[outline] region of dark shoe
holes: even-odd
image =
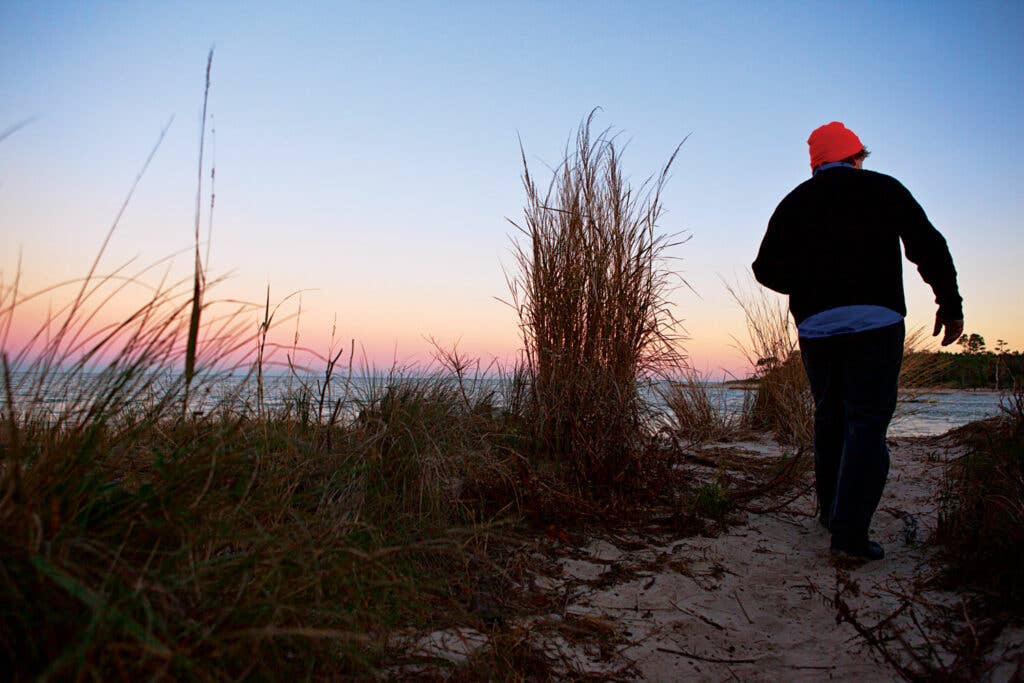
[[[823,512],[818,515],[818,520],[821,526],[826,530],[830,530],[830,524],[828,515]]]
[[[881,545],[873,541],[864,541],[860,543],[852,544],[832,539],[830,551],[832,555],[839,558],[866,561],[879,560],[884,558],[885,554],[884,550]]]

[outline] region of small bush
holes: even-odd
[[[697,515],[715,520],[721,520],[729,509],[730,503],[727,493],[716,481],[700,485],[694,492],[692,499],[692,511]]]

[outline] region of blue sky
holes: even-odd
[[[775,203],[809,174],[805,141],[812,128],[831,120],[844,120],[873,152],[866,166],[901,178],[948,239],[961,275],[968,329],[1024,347],[1020,171],[1024,106],[1024,4],[1015,3],[327,3],[323,4],[51,3],[0,4],[0,129],[32,116],[33,122],[0,144],[0,267],[10,271],[21,247],[28,282],[42,284],[84,272],[126,190],[167,119],[176,117],[111,246],[110,263],[133,256],[152,261],[189,244],[194,206],[198,120],[206,52],[216,44],[210,105],[216,131],[217,196],[211,269],[235,272],[224,292],[258,300],[268,280],[280,294],[305,287],[304,335],[321,340],[337,313],[339,330],[387,356],[419,357],[427,335],[461,342],[472,353],[504,355],[517,345],[514,317],[495,297],[504,297],[510,226],[522,209],[518,137],[536,168],[558,161],[568,135],[591,108],[602,107],[598,122],[624,131],[627,168],[638,181],[655,170],[688,133],[665,196],[665,231],[687,230],[692,239],[672,252],[698,296],[683,289],[675,297],[698,367],[740,369],[729,336],[743,334],[743,318],[720,282],[743,277]],[[929,291],[907,267],[910,324],[926,323],[935,312]]]

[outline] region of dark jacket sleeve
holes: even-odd
[[[770,220],[756,259],[752,265],[754,275],[758,282],[767,287],[783,294],[791,294],[793,285],[793,272],[792,251],[786,248],[783,237],[785,221],[783,208],[781,204],[773,214]]]
[[[949,320],[963,319],[962,300],[958,290],[956,270],[945,239],[941,234],[930,222],[921,206],[906,188],[897,183],[897,190],[901,213],[901,231],[900,236],[904,244],[906,257],[918,267],[918,271],[925,282],[929,284],[935,294],[939,317]]]

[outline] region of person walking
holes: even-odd
[[[801,355],[815,403],[814,438],[816,488],[822,525],[831,532],[831,553],[869,561],[885,557],[881,545],[869,539],[869,525],[885,487],[890,459],[885,436],[895,408],[905,332],[906,309],[902,277],[901,239],[906,255],[933,290],[938,307],[932,336],[944,332],[941,345],[953,344],[963,332],[963,314],[955,267],[945,240],[910,193],[896,178],[861,167],[869,153],[856,134],[835,120],[814,130],[808,140],[812,177],[793,189],[774,210],[752,267],[756,279],[766,287],[789,296],[789,309],[797,325]]]

